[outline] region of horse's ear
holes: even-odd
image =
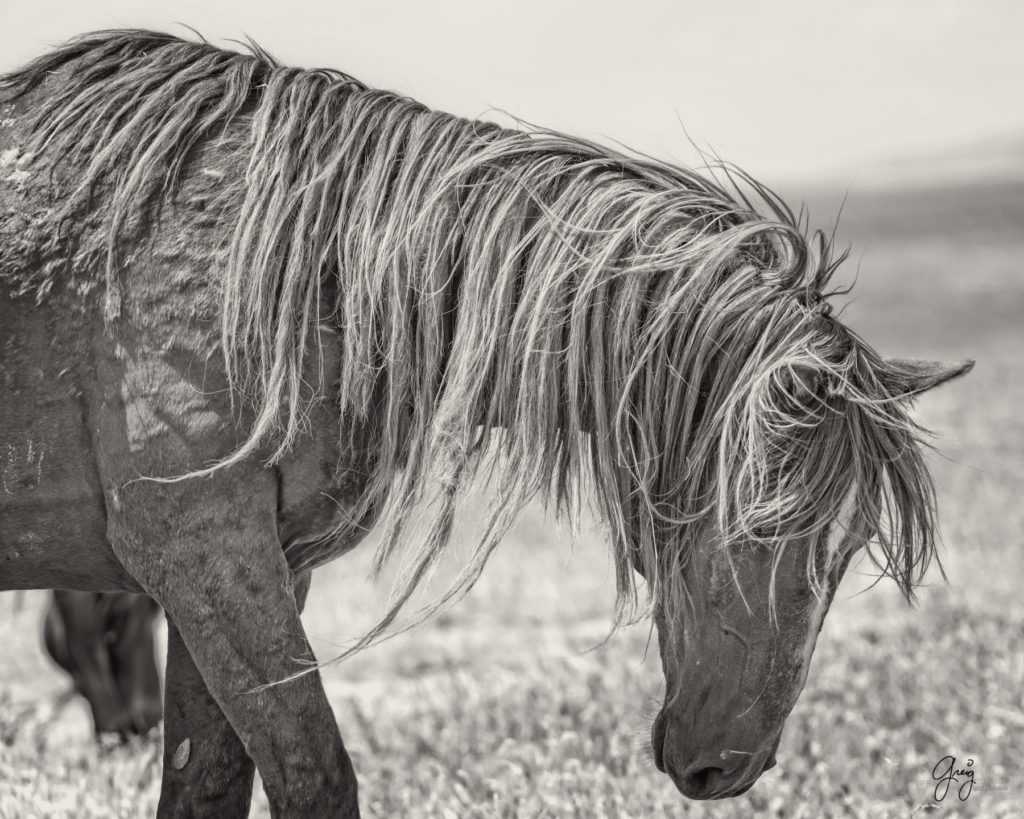
[[[885,369],[879,376],[893,397],[912,397],[935,387],[947,381],[967,373],[973,368],[975,362],[970,360],[954,363],[909,359],[887,358],[885,362]]]

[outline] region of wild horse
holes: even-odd
[[[55,589],[50,598],[43,626],[44,644],[49,655],[72,678],[75,690],[88,701],[96,734],[115,733],[121,736],[143,735],[159,724],[161,716],[160,682],[156,663],[153,624],[160,608],[148,596],[128,593],[103,593]]]
[[[395,602],[358,647],[399,626],[396,615],[448,542],[458,497],[483,467],[495,502],[462,575],[422,616],[470,587],[520,508],[538,494],[572,515],[586,481],[608,531],[617,578],[619,622],[647,612],[657,625],[667,693],[652,734],[656,762],[690,798],[741,794],[773,763],[782,727],[803,686],[818,631],[847,563],[862,546],[909,595],[934,552],[934,500],[909,399],[970,367],[881,358],[832,314],[825,299],[839,258],[772,193],[736,170],[726,171],[733,183],[550,132],[513,130],[443,114],[335,71],[283,68],[258,47],[243,55],[150,32],[118,31],[86,35],[3,78],[0,94],[0,322],[3,356],[0,587],[144,592],[164,606],[169,622],[162,813],[244,814],[256,763],[276,815],[357,815],[356,777],[327,702],[299,617],[311,569],[354,548],[378,518],[387,523],[377,564],[405,556]]]

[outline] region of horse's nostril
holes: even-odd
[[[704,767],[688,771],[683,778],[685,791],[694,798],[701,799],[712,798],[719,790],[719,785],[726,771],[718,767]]]

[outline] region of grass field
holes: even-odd
[[[652,763],[647,732],[661,695],[661,670],[644,626],[624,630],[598,649],[610,623],[613,580],[598,531],[587,527],[570,550],[567,532],[537,512],[524,518],[467,600],[435,621],[323,673],[325,685],[359,773],[363,811],[373,817],[978,816],[1024,816],[1024,547],[1024,187],[1009,185],[853,195],[839,232],[855,243],[846,274],[860,279],[845,318],[884,353],[979,361],[971,376],[922,399],[917,411],[924,424],[938,431],[942,455],[931,458],[939,488],[947,585],[934,573],[915,610],[905,606],[889,582],[864,592],[874,578],[866,562],[848,574],[819,641],[806,689],[789,720],[775,767],[745,796],[723,803],[687,803]],[[127,817],[153,815],[159,791],[159,739],[99,748],[92,739],[84,704],[62,697],[68,685],[43,658],[40,646],[41,593],[0,596],[0,816]],[[379,610],[384,592],[365,583],[367,547],[317,573],[304,620],[321,658],[329,658]],[[977,783],[966,802],[951,793],[937,802],[931,769],[946,755],[973,760]],[[819,220],[834,212],[840,197],[812,196]],[[259,788],[253,813],[269,815]]]

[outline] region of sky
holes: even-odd
[[[0,0],[0,70],[6,70],[78,32],[107,27],[145,27],[187,33],[179,24],[188,24],[216,43],[249,35],[287,64],[337,67],[372,85],[393,89],[457,114],[501,120],[508,116],[607,142],[616,141],[662,158],[694,165],[699,159],[695,144],[737,164],[769,183],[838,184],[852,188],[926,182],[959,175],[1024,175],[1024,47],[1024,3],[1017,0],[856,0],[785,0],[564,2],[539,0],[494,3],[472,0],[349,2],[342,0],[257,0],[134,2],[115,0]]]

